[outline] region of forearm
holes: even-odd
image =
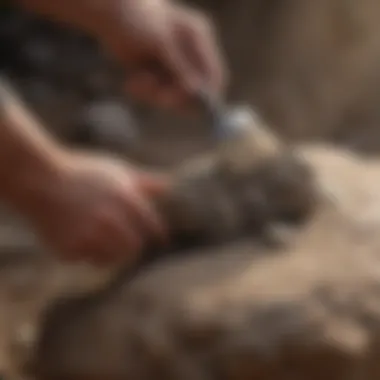
[[[26,203],[33,198],[37,198],[50,179],[57,175],[57,170],[63,150],[58,145],[43,129],[12,92],[10,88],[1,79],[0,86],[0,198],[11,203],[18,208],[26,207]]]

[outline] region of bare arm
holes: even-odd
[[[5,201],[26,218],[42,240],[55,252],[65,259],[74,260],[90,260],[101,265],[116,260],[129,260],[144,247],[147,237],[160,240],[163,233],[162,222],[149,201],[152,184],[160,184],[160,180],[143,173],[124,162],[108,157],[70,150],[56,142],[42,127],[4,82],[0,79],[0,200]]]
[[[0,82],[0,198],[9,202],[28,219],[45,242],[64,257],[74,259],[91,259],[103,262],[112,259],[123,259],[140,251],[147,241],[160,240],[165,233],[164,224],[151,201],[157,191],[152,192],[152,186],[166,192],[166,181],[153,178],[130,165],[104,157],[82,154],[64,149],[48,135],[15,97]],[[70,24],[94,36],[128,69],[136,70],[128,79],[126,85],[130,93],[141,100],[155,105],[180,109],[190,105],[193,99],[193,87],[202,82],[208,83],[215,93],[220,93],[224,85],[224,71],[211,26],[201,14],[169,0],[14,0],[27,9],[45,15],[51,19]],[[138,69],[142,62],[158,61],[171,80],[161,77],[160,72],[147,72],[146,68]]]
[[[44,184],[54,176],[59,165],[60,157],[63,152],[58,145],[43,129],[22,103],[15,95],[5,80],[1,78],[0,85],[0,197],[10,202],[17,208],[24,209],[32,198],[41,197]]]

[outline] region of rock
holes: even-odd
[[[0,247],[3,259],[0,267],[7,276],[1,276],[0,306],[4,311],[0,325],[3,338],[0,356],[3,372],[13,377],[59,378],[63,380],[110,378],[115,379],[249,379],[256,377],[270,380],[278,377],[345,380],[355,375],[365,380],[378,379],[377,360],[380,322],[378,252],[379,247],[380,167],[378,160],[367,160],[335,148],[283,144],[263,126],[257,125],[231,145],[235,148],[240,140],[241,152],[231,150],[224,144],[213,152],[173,172],[173,196],[182,194],[185,184],[198,199],[190,209],[206,198],[200,207],[208,222],[202,224],[202,218],[195,217],[196,235],[205,232],[205,236],[215,238],[214,231],[227,235],[224,224],[218,229],[218,221],[228,220],[223,212],[215,216],[215,191],[224,191],[238,218],[244,221],[233,227],[234,241],[214,240],[208,246],[180,247],[170,256],[158,257],[155,262],[120,272],[117,268],[102,271],[86,266],[65,266],[46,256],[31,242],[29,247]],[[310,198],[314,197],[315,207],[295,227],[284,243],[273,247],[263,243],[254,232],[283,220],[286,226],[291,221],[283,215],[298,209],[309,211]],[[264,214],[251,223],[250,216],[261,204],[240,204],[246,189],[270,197],[264,204]],[[208,208],[215,219],[207,219]],[[306,202],[297,203],[305,196]],[[265,207],[271,208],[268,216]]]
[[[14,273],[3,285],[2,310],[7,310],[3,327],[7,326],[3,351],[9,356],[7,371],[45,378],[74,379],[78,378],[143,379],[250,379],[258,376],[264,379],[295,377],[303,378],[345,380],[356,374],[364,380],[377,379],[378,371],[376,366],[379,324],[380,320],[378,299],[380,276],[378,269],[380,185],[378,161],[362,159],[344,151],[315,146],[294,146],[290,151],[310,167],[315,179],[316,210],[295,227],[290,239],[276,247],[264,245],[254,236],[243,234],[235,240],[205,247],[183,248],[142,267],[115,273],[115,268],[101,272],[89,267],[64,266],[40,254],[29,256],[29,264],[24,260],[11,263]],[[245,173],[247,180],[258,171],[265,170],[268,156],[255,149],[253,153],[257,158]],[[254,187],[265,186],[265,176],[260,176],[250,184]],[[280,144],[277,156],[281,162],[288,148]],[[26,340],[20,338],[25,325],[31,333]],[[26,284],[29,291],[23,296],[18,289]],[[226,160],[220,149],[213,158]],[[279,186],[287,176],[268,176],[280,179]],[[225,186],[234,177],[223,177]],[[270,150],[270,162],[274,159],[274,151]],[[286,203],[279,202],[279,211]],[[203,190],[195,186],[193,191]],[[230,197],[236,199],[238,192]],[[19,273],[24,273],[22,282]],[[252,210],[245,208],[248,215]]]
[[[136,121],[135,121],[127,107],[121,102],[110,99],[111,100],[96,101],[92,102],[89,106],[85,108],[83,114],[82,129],[87,132],[88,138],[94,145],[96,144],[106,146],[115,151],[124,151],[134,143],[136,143],[137,135]]]
[[[209,248],[196,248],[179,256],[163,259],[135,276],[121,278],[99,294],[69,298],[51,305],[45,317],[37,353],[41,378],[73,379],[77,378],[144,379],[247,379],[258,378],[268,380],[283,378],[346,380],[356,376],[364,380],[376,380],[379,375],[378,357],[380,317],[379,225],[380,189],[378,161],[365,161],[346,152],[315,146],[308,146],[296,149],[315,171],[321,196],[317,212],[312,219],[299,228],[288,245],[275,249],[266,249],[249,239]]]
[[[174,187],[161,202],[162,214],[166,215],[176,236],[186,234],[188,239],[194,241],[201,238],[202,242],[223,242],[248,234],[270,241],[279,224],[293,224],[301,223],[311,215],[317,200],[313,175],[305,161],[294,152],[291,146],[284,145],[267,127],[259,117],[249,110],[244,110],[245,118],[236,124],[236,130],[230,138],[221,140],[210,154],[202,156],[184,163],[173,174]],[[238,108],[231,110],[231,116],[242,111]]]

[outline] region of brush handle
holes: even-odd
[[[225,141],[236,135],[239,126],[237,126],[229,116],[229,110],[222,100],[213,94],[206,85],[205,85],[193,94],[194,100],[202,110],[213,129],[213,133],[217,141]],[[153,60],[145,62],[138,67],[138,71],[142,70],[154,73],[164,82],[170,83],[173,79],[170,74],[159,62]],[[132,75],[136,72],[132,70],[128,75]]]
[[[218,141],[223,141],[229,139],[233,135],[235,130],[235,125],[231,124],[228,115],[228,110],[222,101],[211,94],[210,92],[203,88],[199,90],[196,96],[198,102],[208,118],[213,129],[213,132]]]

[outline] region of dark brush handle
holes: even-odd
[[[234,131],[234,126],[229,123],[229,119],[227,115],[227,108],[223,101],[214,95],[205,85],[193,94],[195,103],[200,107],[202,113],[207,119],[213,129],[213,133],[217,140],[224,140],[231,136]],[[140,65],[136,70],[132,70],[128,75],[133,75],[136,71],[145,71],[154,73],[165,83],[169,83],[173,81],[173,79],[169,72],[158,62],[151,60]]]
[[[202,87],[195,96],[198,103],[201,107],[206,116],[210,122],[213,129],[213,133],[218,140],[223,140],[229,137],[234,127],[229,123],[228,110],[225,104],[219,99],[214,96],[206,89]]]

